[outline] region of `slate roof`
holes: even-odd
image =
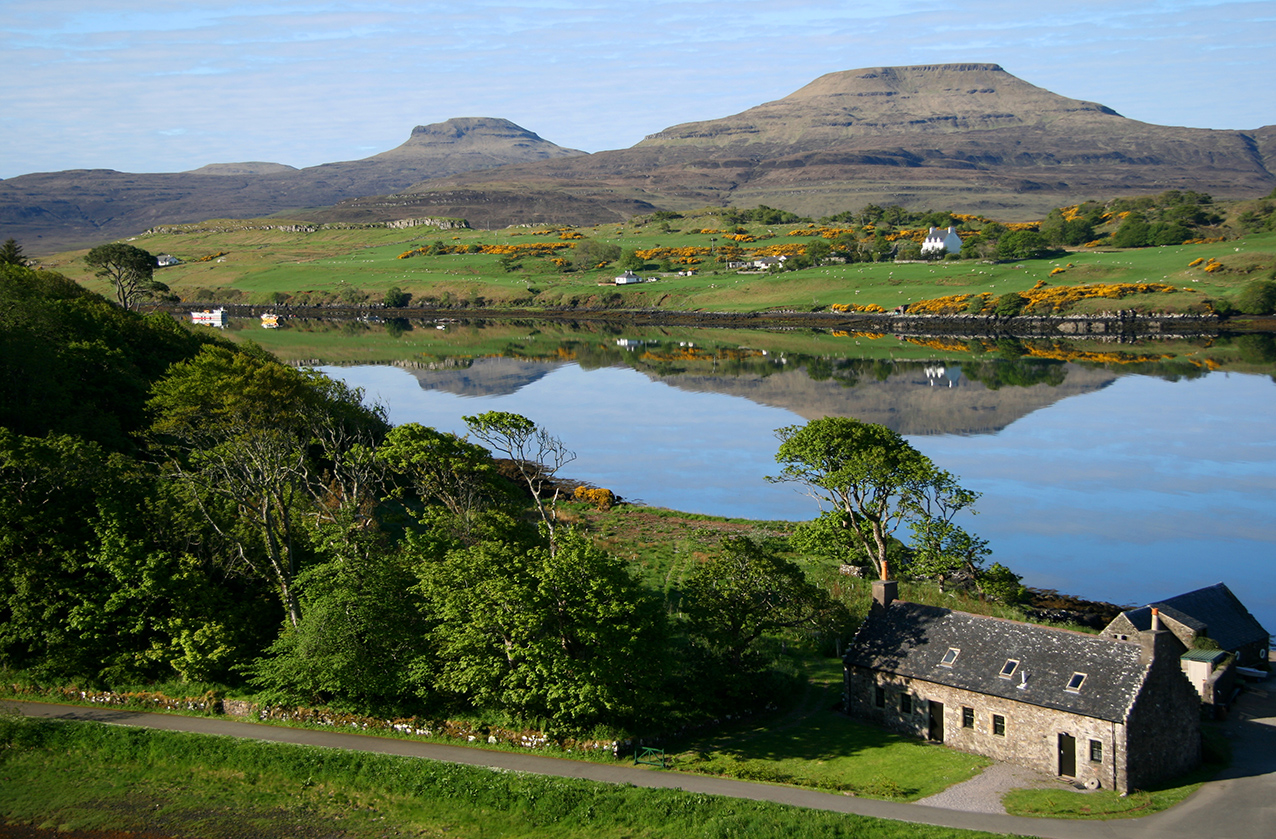
[[[843,659],[847,664],[900,675],[960,689],[1115,722],[1124,722],[1148,672],[1140,644],[895,600],[887,609],[870,612]],[[1076,692],[1065,690],[1075,673],[1085,673],[1085,680]],[[1010,679],[999,675],[1010,658],[1019,662]],[[949,668],[940,663],[952,647],[960,651]]]
[[[1145,630],[1151,626],[1151,607],[1156,607],[1165,615],[1186,625],[1198,634],[1206,635],[1224,649],[1233,652],[1253,643],[1268,644],[1270,636],[1225,584],[1221,583],[1166,599],[1167,600],[1123,613],[1137,629]]]

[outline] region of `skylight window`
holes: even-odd
[[[1079,692],[1087,676],[1087,674],[1079,672],[1074,672],[1071,677],[1065,689],[1066,691],[1075,693]]]
[[[1008,659],[999,674],[1000,678],[1010,679],[1019,665],[1019,660]]]
[[[949,648],[941,660],[940,665],[946,667],[952,667],[960,652],[959,648]]]

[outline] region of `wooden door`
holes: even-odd
[[[943,704],[932,700],[928,702],[929,710],[929,738],[933,741],[940,742],[944,742],[944,708]]]
[[[1068,777],[1076,777],[1076,741],[1074,737],[1065,733],[1059,733],[1058,738],[1058,775]]]

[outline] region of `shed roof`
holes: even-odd
[[[1140,690],[1148,669],[1140,644],[896,600],[888,608],[870,613],[844,657],[845,663],[987,695],[1116,722],[1124,722]],[[958,651],[949,667],[941,663],[953,649]],[[1017,662],[1006,679],[1001,674],[1011,661]],[[1069,690],[1079,673],[1084,676],[1078,689]]]
[[[1137,629],[1146,630],[1151,625],[1151,608],[1156,607],[1164,614],[1186,625],[1198,634],[1205,634],[1225,650],[1234,651],[1253,643],[1268,644],[1270,636],[1225,584],[1219,583],[1123,613]]]

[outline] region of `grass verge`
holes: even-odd
[[[53,830],[143,830],[162,835],[197,835],[211,839],[288,835],[299,837],[468,836],[549,837],[839,837],[985,837],[991,834],[909,824],[685,792],[527,775],[407,758],[187,734],[58,721],[36,721],[7,717],[0,721],[0,814],[5,820]]]
[[[1184,800],[1230,763],[1230,746],[1220,733],[1208,728],[1205,732],[1205,762],[1197,769],[1168,783],[1146,790],[1136,790],[1124,796],[1107,789],[1090,792],[1031,789],[1012,790],[1002,798],[1008,815],[1078,819],[1110,819],[1142,817],[1171,808]]]

